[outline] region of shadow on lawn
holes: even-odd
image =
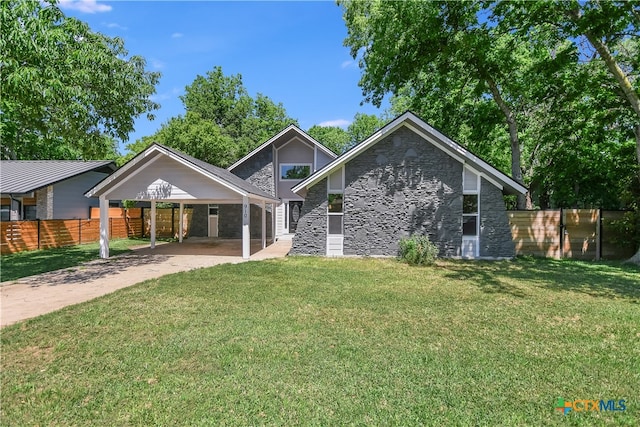
[[[128,268],[143,265],[151,265],[163,262],[167,260],[169,256],[163,255],[140,255],[135,253],[106,259],[98,259],[68,268],[52,271],[35,276],[24,277],[18,280],[18,283],[27,285],[33,287],[38,287],[43,285],[54,286],[69,284],[79,284],[116,274]]]
[[[636,266],[617,263],[593,262],[531,258],[525,257],[510,261],[493,262],[489,261],[469,262],[457,262],[447,266],[450,271],[449,277],[456,279],[474,280],[479,287],[485,292],[494,293],[505,293],[520,297],[526,297],[526,289],[511,284],[513,279],[517,279],[520,283],[543,287],[556,291],[568,291],[579,292],[594,296],[613,298],[627,298],[636,303],[640,303],[640,268]]]

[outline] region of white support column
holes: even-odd
[[[184,207],[184,203],[181,201],[179,205],[179,243],[182,243],[183,241],[184,223],[183,225]]]
[[[150,244],[150,248],[153,249],[155,248],[156,238],[156,202],[155,200],[151,200],[150,227],[150,238],[151,240]]]
[[[109,258],[109,200],[104,197],[105,196],[100,196],[99,199],[100,223],[100,258]]]
[[[276,205],[277,204],[273,203],[271,204],[272,210],[271,208],[272,218],[272,243],[276,243]]]
[[[261,238],[262,238],[261,244],[262,242],[262,249],[266,248],[266,202],[262,201],[261,205],[262,213],[262,226],[261,228],[262,234]]]
[[[250,205],[249,200],[247,196],[243,196],[242,219],[242,255],[243,259],[250,259]]]

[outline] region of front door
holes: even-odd
[[[218,237],[218,205],[209,205],[208,209],[209,213],[208,218],[209,222],[208,223],[208,237]]]
[[[288,221],[289,225],[288,230],[289,233],[295,233],[297,228],[297,224],[299,219],[301,215],[301,210],[303,203],[302,201],[288,201]]]

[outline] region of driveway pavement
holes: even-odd
[[[237,241],[220,241],[213,243],[209,240],[187,240],[182,244],[174,243],[159,245],[152,250],[147,247],[141,248],[124,255],[92,261],[73,268],[64,269],[3,283],[0,287],[1,296],[0,307],[0,327],[60,309],[69,305],[80,303],[147,280],[168,274],[227,263],[239,263],[245,261],[239,256],[240,250]],[[291,241],[281,240],[261,250],[252,243],[252,248],[256,248],[250,260],[284,257],[290,251]]]

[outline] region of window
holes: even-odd
[[[208,207],[209,215],[214,215],[212,216],[218,215],[218,209],[219,209],[218,205],[213,205],[209,204]]]
[[[479,209],[480,175],[465,166],[463,173],[463,191],[462,234],[462,257],[477,257],[479,249]]]
[[[3,221],[9,221],[10,219],[10,205],[1,205],[0,208],[0,220]]]
[[[299,180],[303,179],[307,177],[311,174],[311,164],[281,164],[280,166],[281,180]]]
[[[24,208],[24,220],[35,220],[36,218],[36,214],[37,210],[35,205],[25,205]]]
[[[327,197],[328,203],[327,207],[328,233],[330,235],[343,235],[344,201],[344,191],[343,193],[344,184],[343,169],[340,169],[329,176],[328,183]]]
[[[474,195],[463,195],[463,236],[477,236],[478,234],[477,230],[478,218],[478,194]]]

